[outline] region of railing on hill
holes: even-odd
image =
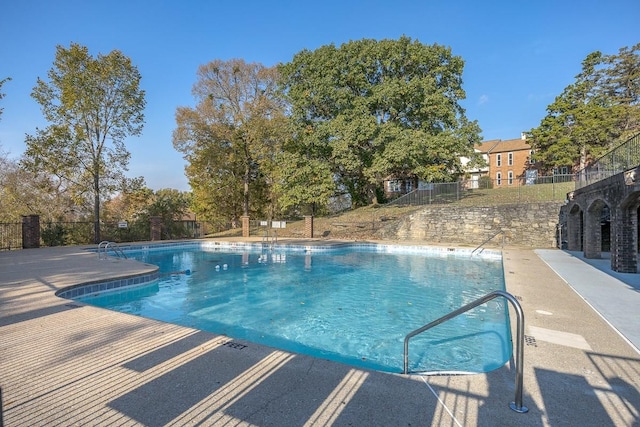
[[[637,134],[604,155],[577,173],[578,179],[577,178],[575,190],[610,177],[626,170],[640,165],[640,134]]]
[[[492,204],[501,204],[527,202],[561,201],[566,199],[566,194],[574,189],[574,183],[576,176],[571,174],[546,176],[491,179],[485,177],[480,180],[465,180],[449,183],[433,183],[423,184],[420,188],[399,197],[389,202],[387,206],[413,206],[477,201]]]

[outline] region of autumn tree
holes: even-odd
[[[314,51],[304,50],[295,55],[291,63],[281,65],[282,85],[291,104],[292,119],[296,126],[292,155],[298,158],[289,160],[292,165],[301,164],[318,170],[305,172],[306,176],[319,176],[321,181],[305,189],[305,179],[299,179],[298,187],[288,187],[300,200],[313,198],[312,189],[320,190],[323,196],[315,199],[324,204],[325,185],[329,177],[334,180],[334,192],[347,191],[356,207],[374,201],[384,179],[391,175],[412,176],[431,181],[451,180],[461,171],[460,156],[473,157],[473,145],[479,141],[479,129],[476,123],[468,121],[459,102],[465,98],[462,82],[463,59],[452,54],[450,48],[438,45],[424,45],[405,36],[397,40],[362,40],[349,42],[337,47],[332,44],[320,47]]]
[[[197,79],[192,91],[196,101],[195,107],[181,107],[177,109],[176,116],[177,127],[173,135],[173,145],[187,160],[186,174],[193,192],[194,210],[211,222],[230,221],[237,225],[241,215],[262,214],[266,205],[275,204],[277,199],[272,190],[275,177],[276,157],[286,133],[287,120],[284,114],[284,104],[277,91],[277,70],[257,63],[247,63],[239,58],[228,61],[215,60],[198,68]]]
[[[557,167],[568,166],[578,169],[584,168],[587,164],[640,130],[640,43],[630,48],[622,48],[616,55],[604,55],[598,51],[589,54],[582,62],[582,70],[575,78],[575,82],[566,87],[547,108],[547,114],[537,128],[531,129],[528,133],[528,138],[535,152],[535,159],[543,169],[550,170]]]
[[[0,80],[0,100],[2,100],[3,99],[5,95],[2,91],[2,86],[7,82],[11,80],[11,78],[7,77],[7,78]],[[0,119],[5,108],[2,107],[0,107]]]
[[[145,93],[140,87],[141,75],[128,57],[115,50],[106,55],[91,56],[86,47],[72,43],[68,49],[58,45],[53,66],[48,73],[48,82],[39,78],[31,96],[40,104],[43,115],[50,124],[46,129],[36,129],[35,135],[26,135],[27,148],[23,164],[28,170],[37,171],[42,170],[57,176],[77,199],[89,197],[93,200],[94,230],[94,240],[100,242],[100,211],[101,199],[111,194],[122,181],[130,158],[124,142],[127,137],[141,135],[144,122]]]

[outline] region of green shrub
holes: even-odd
[[[65,245],[65,239],[66,231],[64,226],[60,224],[56,224],[48,223],[45,227],[41,232],[41,236],[42,240],[46,246],[61,246]]]

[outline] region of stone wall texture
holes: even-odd
[[[557,232],[560,210],[564,202],[548,202],[550,203],[501,205],[486,207],[430,206],[408,217],[397,223],[378,232],[382,238],[446,244],[479,245],[498,233],[504,233],[491,240],[492,245],[501,244],[503,235],[505,245],[510,245],[540,248],[548,248],[557,247]]]

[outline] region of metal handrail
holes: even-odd
[[[262,247],[268,246],[271,249],[273,249],[274,245],[277,244],[277,231],[273,229],[273,234],[272,236],[268,230],[266,230],[264,236],[263,234],[262,243]]]
[[[500,230],[484,241],[479,245],[471,252],[471,257],[477,251],[490,241],[497,236],[501,234],[503,235],[502,247],[504,247],[504,231],[502,230]]]
[[[123,250],[114,242],[106,241],[101,241],[98,246],[98,259],[103,259],[101,254],[103,252],[105,260],[108,255],[108,249],[112,249],[116,256],[127,259],[127,257]]]
[[[101,253],[104,249],[105,255],[106,258],[106,245],[110,244],[109,243],[109,241],[101,241],[98,245],[98,251],[97,249],[98,259],[102,259],[102,257]],[[105,245],[105,248],[103,248],[103,245]]]
[[[403,374],[408,374],[408,363],[409,342],[410,338],[419,334],[476,307],[498,297],[505,297],[513,306],[517,315],[516,342],[516,348],[515,363],[516,367],[515,390],[515,401],[510,403],[510,408],[516,412],[520,413],[524,413],[528,412],[528,408],[523,405],[523,392],[524,330],[524,316],[522,308],[514,296],[504,291],[497,290],[490,293],[454,311],[431,322],[426,325],[407,334],[404,340],[404,367]]]

